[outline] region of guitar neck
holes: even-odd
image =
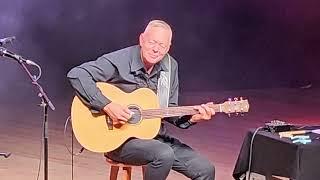
[[[164,118],[167,117],[172,117],[181,116],[198,114],[199,113],[198,110],[195,109],[195,106],[179,106],[177,107],[170,107],[158,109],[150,109],[142,110],[142,115],[143,119]],[[214,109],[215,112],[222,112],[221,109],[221,104],[213,104],[215,105],[210,105],[210,108]]]

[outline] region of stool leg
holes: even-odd
[[[130,167],[123,167],[124,173],[124,180],[131,180],[131,172],[132,168]]]
[[[145,180],[145,176],[146,166],[143,165],[142,168],[142,179]]]
[[[110,180],[117,180],[118,173],[119,169],[119,166],[117,166],[111,165],[110,174]]]

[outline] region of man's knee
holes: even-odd
[[[213,180],[215,176],[215,169],[214,165],[208,162],[209,163],[204,163],[201,169],[199,169],[199,172],[200,176],[204,177],[208,177],[208,178]]]
[[[215,174],[215,169],[214,165],[207,160],[203,159],[198,159],[197,161],[193,163],[192,167],[193,169],[192,171],[194,172],[192,176],[193,179],[206,180],[214,180]]]
[[[154,153],[154,158],[153,162],[160,165],[160,164],[164,164],[172,166],[172,165],[174,161],[174,152],[171,147],[165,144],[163,144],[155,148]]]

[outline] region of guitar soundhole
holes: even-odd
[[[139,107],[135,105],[129,105],[128,107],[130,111],[134,112],[134,113],[130,119],[128,121],[129,124],[138,124],[140,122],[141,118],[141,112]]]

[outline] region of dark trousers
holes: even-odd
[[[146,165],[145,176],[146,180],[165,180],[168,175],[170,170],[172,169],[194,180],[214,180],[215,172],[214,166],[205,158],[196,152],[190,147],[176,139],[172,138],[165,140],[161,138],[149,140],[135,139],[130,139],[119,148],[109,153],[108,152],[108,157],[116,161],[129,164],[136,165]]]

